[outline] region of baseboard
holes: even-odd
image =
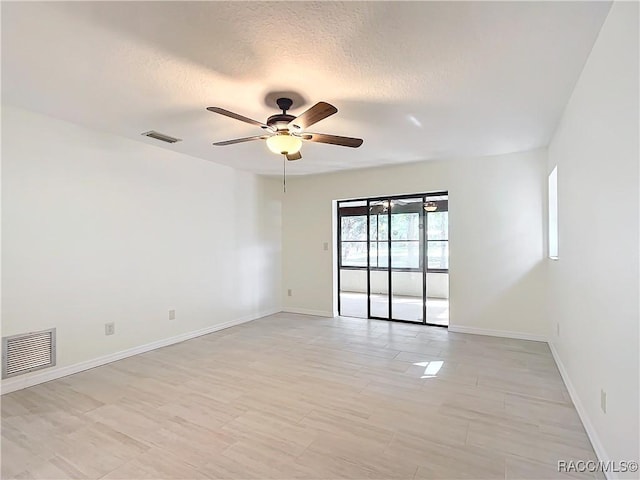
[[[117,352],[60,368],[54,368],[25,377],[16,377],[3,380],[1,384],[1,391],[2,395],[60,378],[103,365],[132,356],[181,342],[204,335],[252,321],[279,312],[279,308],[253,315],[249,315],[194,331],[188,332],[164,339]]]
[[[543,335],[539,335],[520,332],[516,332],[500,330],[496,330],[473,327],[451,325],[447,328],[450,332],[471,334],[492,336],[499,337],[517,339],[534,341],[547,342],[547,337]]]
[[[327,311],[315,310],[308,309],[292,308],[286,307],[288,308],[283,309],[283,313],[290,313],[307,315],[332,318],[335,316],[331,312]]]
[[[550,340],[548,343],[554,359],[572,401],[580,418],[591,443],[598,459],[603,462],[608,462],[610,459],[606,452],[586,411],[583,406],[581,401],[573,385],[561,359],[553,343]],[[615,472],[605,471],[605,477],[609,480],[614,480],[618,478]]]

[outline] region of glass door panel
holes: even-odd
[[[389,230],[388,225],[389,209],[389,201],[369,201],[369,267],[368,272],[370,296],[369,294],[370,318],[389,319],[389,273],[388,269],[389,261]]]
[[[390,220],[391,270],[391,287],[392,319],[423,323],[425,306],[424,299],[424,283],[422,246],[423,224],[424,218],[423,197],[397,199],[390,202]]]
[[[441,326],[449,326],[449,259],[448,214],[448,195],[439,196],[426,196],[425,206],[429,206],[428,211],[425,207],[426,222],[424,262],[427,268],[426,273],[426,323]]]
[[[366,270],[354,269],[340,269],[340,302],[339,315],[344,316],[368,319],[367,306],[367,287]]]
[[[344,316],[363,318],[368,318],[367,266],[367,208],[366,201],[339,202],[338,206],[339,248],[339,315]]]
[[[427,272],[427,279],[426,322],[433,325],[448,326],[449,322],[449,277],[448,273],[442,272]]]

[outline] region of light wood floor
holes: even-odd
[[[558,460],[592,460],[596,458],[546,344],[452,333],[437,327],[352,319],[328,319],[289,314],[280,314],[134,357],[14,393],[2,396],[2,478],[198,479],[203,478],[470,478],[499,478],[556,479],[565,477],[556,471]],[[589,473],[578,478],[595,478]]]

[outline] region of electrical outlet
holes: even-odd
[[[558,321],[557,326],[557,335],[559,338],[560,334],[560,325]]]
[[[604,414],[605,413],[606,415],[606,401],[607,401],[606,397],[606,393],[602,388],[601,390],[601,408]]]
[[[169,320],[175,320],[176,316],[176,312],[175,309],[170,309],[168,312]]]
[[[324,242],[323,245],[323,249],[324,251],[328,251],[329,247],[328,249],[328,242]]]
[[[290,298],[292,295],[292,289],[288,289],[287,292],[287,294]]]
[[[109,336],[110,335],[114,335],[115,333],[115,322],[105,323],[105,335]]]

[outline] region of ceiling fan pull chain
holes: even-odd
[[[287,160],[286,155],[283,155],[283,192],[286,193],[286,166]]]

